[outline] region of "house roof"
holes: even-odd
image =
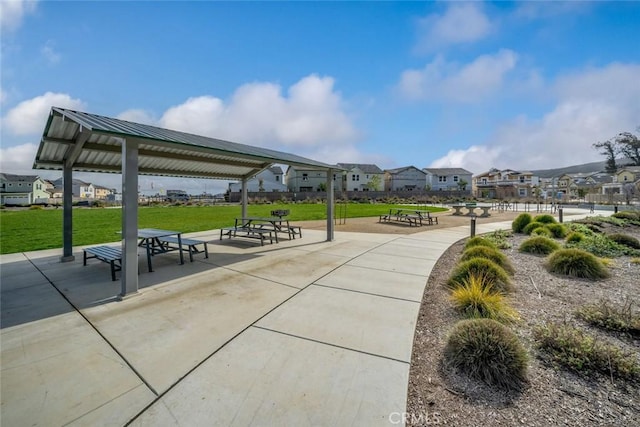
[[[25,182],[32,182],[40,178],[38,175],[19,175],[4,173],[0,173],[0,178],[2,181]]]
[[[423,168],[422,170],[427,173],[430,173],[436,175],[472,175],[472,172],[466,170],[462,168]]]
[[[394,169],[386,169],[385,172],[387,172],[391,174],[395,174],[400,173],[412,168],[422,173],[426,173],[424,171],[419,169],[414,166],[405,166],[407,167],[403,167]]]
[[[263,148],[151,126],[103,116],[60,108],[52,107],[34,162],[34,169],[63,170],[65,162],[75,171],[118,173],[122,172],[122,148],[124,140],[138,142],[138,174],[145,175],[231,179],[248,178],[275,163],[304,166],[308,168],[326,170],[334,167],[327,164],[291,154]]]
[[[274,174],[283,174],[283,171],[281,167],[277,166],[273,166],[269,168],[268,169]]]
[[[343,169],[348,170],[352,169],[357,168],[361,170],[366,173],[375,174],[382,174],[383,172],[377,165],[373,164],[366,164],[346,163],[339,163],[336,165]]]

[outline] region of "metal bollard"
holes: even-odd
[[[614,207],[614,213],[618,213],[618,207],[616,204]]]
[[[563,208],[558,208],[558,217],[559,223],[563,223]]]
[[[475,237],[476,231],[476,217],[475,215],[471,215],[470,220],[470,237]]]

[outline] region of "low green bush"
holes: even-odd
[[[539,222],[545,224],[549,224],[556,223],[556,220],[552,215],[548,214],[542,214],[534,217],[533,220],[535,222]]]
[[[504,269],[508,273],[512,275],[515,271],[507,256],[498,250],[487,246],[475,246],[464,251],[461,258],[461,261],[467,261],[473,258],[485,258],[492,261]]]
[[[545,224],[538,222],[534,221],[525,226],[522,232],[530,236],[535,229],[544,227]]]
[[[520,252],[543,255],[547,255],[559,249],[560,249],[560,245],[553,240],[547,237],[541,236],[535,236],[537,237],[532,237],[522,242],[519,248]]]
[[[585,305],[576,310],[576,316],[590,324],[606,330],[621,332],[636,337],[640,337],[640,312],[633,310],[633,303],[629,298],[623,305],[614,305],[610,300],[602,299],[598,303]]]
[[[640,242],[637,238],[624,234],[617,233],[606,236],[611,240],[619,244],[632,248],[636,249],[640,249]]]
[[[548,226],[542,226],[544,227],[539,227],[534,229],[531,233],[531,236],[542,236],[550,238],[553,238],[553,233],[546,227]]]
[[[490,247],[494,249],[497,249],[496,245],[492,242],[480,236],[474,236],[476,237],[469,238],[466,243],[464,249],[468,249],[472,247],[479,246],[483,246]]]
[[[522,233],[524,228],[531,222],[532,222],[532,216],[528,213],[522,213],[516,217],[512,223],[512,230],[517,233]]]
[[[589,235],[585,235],[584,239],[577,242],[567,242],[565,247],[570,248],[580,249],[599,257],[606,257],[613,258],[623,256],[625,255],[634,256],[640,255],[640,250],[635,249],[618,243],[603,234],[593,233]]]
[[[512,247],[511,243],[508,239],[512,236],[512,232],[503,230],[497,230],[489,234],[482,236],[487,240],[491,242],[499,249],[508,249]]]
[[[586,374],[599,373],[625,379],[640,379],[640,366],[635,355],[626,353],[616,346],[600,342],[582,331],[571,326],[553,323],[548,323],[543,326],[535,327],[533,333],[537,346],[547,354],[554,361],[575,371]]]
[[[504,300],[504,296],[500,293],[493,291],[491,284],[486,284],[484,276],[472,274],[465,279],[461,284],[453,289],[450,297],[456,309],[468,318],[487,318],[506,323],[512,322],[518,318],[516,311],[509,306]]]
[[[620,219],[636,222],[634,221],[640,221],[640,212],[632,211],[622,211],[615,213],[611,216]]]
[[[445,365],[464,373],[473,378],[484,382],[489,385],[508,390],[521,390],[527,381],[527,366],[528,360],[527,353],[515,334],[507,327],[492,319],[473,319],[457,322],[450,334],[444,351]]]
[[[558,238],[561,239],[565,238],[567,234],[567,230],[565,226],[559,223],[552,223],[550,224],[546,224],[544,228],[548,229],[551,233],[554,238]]]
[[[486,258],[474,258],[461,262],[453,271],[447,283],[452,288],[462,285],[471,275],[484,276],[484,283],[492,286],[495,291],[506,293],[512,291],[512,285],[508,273],[500,266]]]
[[[577,249],[560,249],[551,254],[547,262],[547,267],[550,272],[580,278],[592,279],[592,280],[605,278],[609,276],[607,269],[597,257],[590,253]]]

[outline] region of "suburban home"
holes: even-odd
[[[281,167],[277,166],[273,166],[261,171],[252,178],[247,180],[247,192],[276,192],[281,191],[286,192],[288,189],[284,182],[284,174]],[[229,183],[229,192],[240,192],[242,189],[242,182]]]
[[[426,175],[426,188],[435,191],[463,191],[471,194],[472,188],[472,173],[462,168],[422,168]]]
[[[73,179],[72,184],[72,188],[73,196],[77,198],[84,199],[95,199],[95,188],[93,184],[84,182],[84,181],[77,179]],[[63,188],[63,180],[64,179],[60,178],[52,182],[56,188]]]
[[[286,175],[286,186],[290,192],[305,192],[326,191],[327,170],[316,170],[306,169],[299,167],[289,166]],[[341,181],[342,171],[335,171],[333,177],[335,189],[340,189],[339,185]]]
[[[36,175],[17,175],[4,173],[0,173],[0,205],[26,205],[49,202],[49,194],[47,191],[47,183],[43,179]]]
[[[338,163],[337,166],[347,171],[342,176],[342,182],[341,189],[344,191],[380,191],[383,189],[384,173],[379,167],[373,164]]]
[[[473,185],[475,197],[504,199],[505,198],[516,198],[535,197],[535,192],[540,184],[540,179],[531,172],[521,172],[509,169],[501,170],[493,168],[486,172],[473,177]]]
[[[398,190],[402,191],[425,190],[426,176],[425,172],[413,166],[407,166],[407,167],[385,170],[385,191],[394,191]]]
[[[635,193],[640,191],[640,166],[623,166],[612,176],[612,180],[602,186],[602,194],[626,194],[627,196],[631,193]]]
[[[112,189],[103,186],[97,185],[94,184],[94,193],[95,199],[97,199],[106,200],[108,195],[112,193]]]

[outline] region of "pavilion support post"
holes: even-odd
[[[61,258],[61,262],[72,262],[75,258],[73,254],[72,230],[72,216],[73,194],[72,167],[65,163],[63,170],[63,254]]]
[[[248,217],[247,211],[248,201],[247,179],[243,178],[241,182],[241,217],[244,218]]]
[[[138,202],[138,145],[137,141],[124,139],[122,146],[122,185],[123,199],[122,222],[122,254],[121,288],[120,299],[138,292]]]
[[[334,205],[335,201],[334,190],[333,169],[328,169],[327,172],[326,183],[327,199],[326,204],[327,202],[327,241],[334,241]]]

